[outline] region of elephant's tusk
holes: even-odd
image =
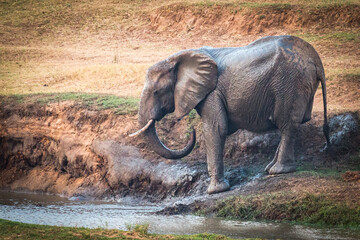
[[[134,133],[128,135],[129,137],[133,137],[137,136],[142,133],[145,132],[154,121],[152,118],[143,128]]]

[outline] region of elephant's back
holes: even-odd
[[[269,36],[261,38],[245,46],[241,47],[215,48],[210,48],[206,47],[202,49],[213,57],[219,66],[219,68],[226,68],[229,66],[237,65],[237,67],[248,67],[267,61],[275,60],[281,55],[285,55],[287,57],[297,56],[304,60],[308,60],[312,61],[316,64],[322,64],[319,56],[315,49],[307,42],[300,38],[289,35],[282,35],[280,36]]]
[[[287,35],[280,36],[270,36],[259,39],[248,45],[243,48],[246,49],[269,49],[270,51],[274,51],[278,52],[281,57],[286,60],[290,60],[294,61],[297,60],[299,64],[306,64],[311,63],[322,67],[322,63],[320,58],[318,54],[311,44],[300,38],[295,36]]]

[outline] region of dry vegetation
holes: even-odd
[[[262,36],[273,34],[294,34],[304,38],[314,45],[322,57],[329,82],[330,111],[359,110],[359,91],[348,91],[359,87],[360,77],[359,49],[360,37],[359,2],[355,0],[345,1],[326,0],[320,1],[309,1],[305,0],[291,1],[239,1],[228,0],[218,1],[190,0],[181,3],[175,0],[169,1],[87,1],[52,1],[1,1],[0,9],[0,94],[6,95],[21,94],[69,92],[104,93],[134,97],[140,96],[146,70],[150,65],[181,49],[199,47],[205,45],[217,47],[226,46],[239,46],[244,45]],[[280,15],[280,24],[273,19]],[[316,106],[314,110],[322,110]]]

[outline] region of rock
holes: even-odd
[[[330,140],[331,144],[336,145],[341,145],[347,139],[349,139],[350,135],[355,132],[358,128],[358,123],[354,116],[350,113],[346,114],[338,115],[330,119],[329,124],[330,132],[331,132],[330,136]]]

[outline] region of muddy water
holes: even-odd
[[[226,235],[235,238],[257,237],[271,239],[279,238],[284,239],[360,239],[360,231],[319,228],[273,223],[230,221],[217,218],[209,218],[187,215],[163,216],[155,213],[163,208],[158,205],[142,205],[140,201],[135,204],[130,204],[130,201],[125,199],[123,201],[111,202],[89,201],[85,199],[68,199],[50,195],[23,193],[17,193],[5,191],[0,191],[0,218],[27,223],[41,224],[63,226],[71,226],[95,228],[99,227],[126,230],[128,225],[132,225],[146,223],[150,224],[150,233],[192,234],[208,232]]]

